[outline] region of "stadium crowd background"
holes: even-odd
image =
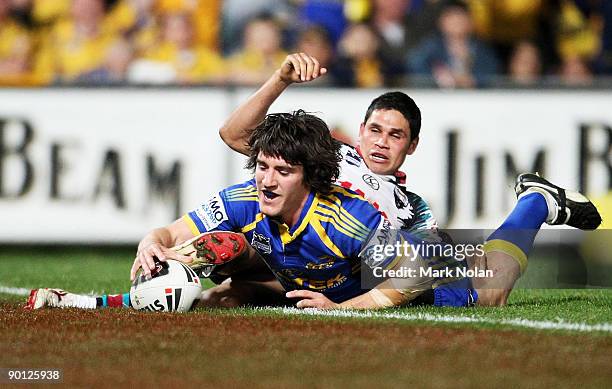
[[[319,80],[312,85],[349,87],[416,86],[436,86],[446,88],[466,88],[496,86],[599,86],[612,72],[612,2],[604,0],[468,0],[464,1],[426,0],[82,0],[0,0],[0,84],[15,86],[38,86],[64,84],[97,85],[158,84],[259,85],[275,70],[288,52],[301,51],[316,56],[330,71],[330,75]]]

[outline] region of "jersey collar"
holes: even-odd
[[[282,241],[285,245],[291,242],[301,234],[307,226],[318,204],[318,198],[311,190],[300,214],[298,221],[290,228],[285,224],[273,219],[277,223]]]

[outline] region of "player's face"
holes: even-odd
[[[403,163],[406,157],[414,152],[418,143],[418,138],[410,142],[410,128],[409,123],[405,117],[398,111],[394,110],[375,110],[368,119],[366,123],[362,123],[360,129],[359,138],[360,148],[365,162],[369,169],[378,174],[389,175],[394,174],[400,167]]]
[[[255,174],[259,203],[261,212],[268,216],[281,218],[283,222],[290,226],[296,223],[299,218],[302,209],[308,197],[310,190],[304,183],[304,176],[303,167],[299,165],[292,165],[288,163],[281,158],[272,157],[265,155],[260,152],[257,159]]]

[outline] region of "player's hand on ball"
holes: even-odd
[[[194,260],[191,257],[177,253],[177,252],[158,243],[152,243],[140,249],[139,248],[130,273],[130,279],[134,280],[139,269],[143,268],[143,274],[147,277],[151,276],[151,272],[156,268],[155,259],[161,261],[165,261],[169,259],[173,259],[188,264]]]
[[[306,290],[294,290],[286,293],[286,298],[302,298],[296,304],[296,308],[307,308],[330,309],[336,309],[340,307],[339,305],[330,300],[324,295],[322,293],[314,292]]]
[[[296,82],[297,83],[311,81],[327,73],[327,69],[321,66],[316,58],[304,53],[295,53],[287,56],[279,70],[280,79],[287,84]]]

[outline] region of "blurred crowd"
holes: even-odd
[[[347,87],[434,86],[445,88],[468,88],[504,85],[534,87],[548,84],[586,87],[612,74],[612,0],[208,0],[0,0],[0,85],[32,86],[66,84],[91,85],[156,84],[257,85],[264,82],[290,52],[304,52],[315,56],[329,70],[328,75],[315,81],[314,85]]]

